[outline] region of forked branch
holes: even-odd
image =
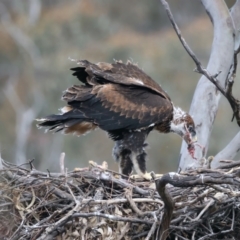
[[[166,11],[172,25],[178,37],[184,48],[195,63],[196,67],[195,71],[203,75],[214,84],[219,91],[225,96],[229,103],[233,111],[233,115],[236,119],[238,126],[240,126],[240,101],[233,96],[232,93],[232,87],[233,85],[237,67],[237,54],[239,53],[240,49],[239,47],[236,51],[235,51],[232,68],[233,68],[230,75],[226,81],[226,89],[223,88],[220,83],[217,79],[218,75],[222,73],[220,72],[219,72],[213,75],[209,73],[207,69],[203,68],[203,67],[200,61],[191,49],[183,37],[179,28],[174,19],[173,15],[171,11],[168,3],[164,0],[160,0]],[[229,71],[230,72],[231,68]]]

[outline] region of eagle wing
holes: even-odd
[[[121,130],[135,130],[150,127],[160,122],[164,122],[172,118],[172,111],[173,109],[172,104],[169,100],[164,98],[160,95],[152,91],[147,90],[144,88],[108,83],[110,84],[96,85],[92,88],[83,86],[74,86],[66,90],[63,96],[63,100],[67,101],[74,117],[78,114],[85,121],[90,122],[109,132]],[[66,114],[71,117],[70,110]]]
[[[93,64],[85,60],[78,62],[79,67],[72,69],[74,71],[73,75],[77,77],[85,85],[76,85],[71,87],[66,90],[61,98],[69,104],[62,109],[62,114],[55,114],[39,119],[38,127],[46,127],[51,131],[62,131],[65,133],[72,133],[80,135],[99,127],[104,130],[109,132],[110,136],[116,139],[116,133],[117,135],[126,130],[137,130],[141,129],[152,128],[156,125],[163,127],[162,131],[164,132],[172,118],[173,110],[172,102],[169,97],[160,86],[135,65],[129,63],[125,64],[118,62],[112,64],[104,63]]]
[[[87,85],[104,84],[102,83],[110,82],[118,84],[128,85],[133,86],[137,86],[147,88],[157,93],[166,99],[171,100],[167,93],[150,77],[140,69],[137,65],[133,64],[130,61],[126,64],[121,63],[123,62],[117,61],[113,64],[102,62],[95,64],[91,63],[86,60],[79,60],[78,63],[79,67],[74,68],[70,69],[74,71],[73,75],[77,77],[80,81]]]

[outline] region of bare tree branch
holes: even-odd
[[[19,48],[20,49],[24,49],[25,51],[30,57],[35,67],[38,67],[38,60],[40,53],[39,49],[37,47],[30,37],[28,36],[26,32],[22,31],[16,24],[14,24],[8,11],[4,4],[0,1],[0,12],[1,16],[0,20],[5,29],[14,41]]]
[[[13,76],[14,80],[10,79],[7,84],[4,90],[3,91],[6,97],[12,106],[15,112],[16,116],[16,143],[15,158],[15,162],[19,164],[25,162],[27,158],[26,157],[25,153],[26,153],[27,142],[31,129],[30,125],[31,127],[32,122],[36,117],[41,108],[41,104],[38,100],[38,94],[35,95],[33,106],[29,107],[24,106],[24,104],[19,97],[15,89],[16,80],[18,80],[18,78]]]
[[[196,64],[196,68],[195,71],[203,75],[213,83],[217,88],[228,100],[233,110],[234,114],[236,117],[238,125],[240,126],[240,121],[239,108],[240,102],[232,96],[232,89],[233,83],[232,74],[235,78],[237,62],[237,55],[240,50],[238,45],[237,48],[235,43],[235,45],[236,51],[235,49],[234,57],[234,61],[233,70],[229,80],[229,82],[227,90],[224,89],[218,81],[217,78],[221,71],[213,75],[212,75],[204,68],[203,67],[201,63],[194,53],[188,45],[184,38],[182,36],[181,32],[176,23],[170,9],[168,4],[165,0],[161,0],[162,3],[165,8],[172,25],[180,41],[187,52]],[[233,11],[237,17],[236,11]],[[233,6],[233,10],[235,9]],[[236,35],[237,37],[237,32]]]
[[[180,30],[174,19],[173,15],[171,11],[168,3],[164,0],[160,0],[166,11],[172,25],[180,41],[187,52],[193,60],[197,66],[197,67],[201,68],[201,63],[198,59],[194,53],[188,45],[184,38],[183,38]]]
[[[39,18],[41,13],[42,4],[40,0],[29,0],[29,16],[28,20],[30,25],[32,26],[35,25]]]
[[[219,104],[220,95],[216,88],[224,94],[225,92],[224,87],[233,61],[234,49],[234,42],[233,33],[234,31],[231,18],[225,2],[216,0],[210,1],[201,0],[212,21],[214,26],[214,37],[211,54],[207,69],[203,69],[199,63],[200,61],[193,57],[197,66],[197,70],[203,74],[196,88],[190,110],[190,113],[193,117],[196,125],[199,143],[204,146],[205,151],[204,152],[199,148],[196,149],[196,157],[199,159],[206,155],[209,143],[209,139]],[[197,161],[193,161],[186,150],[187,146],[183,142],[181,150],[180,164],[179,165],[180,169],[185,169],[188,167],[199,167],[200,163]],[[188,50],[188,52],[192,58],[192,52]],[[166,5],[166,1],[162,0],[160,1]],[[214,85],[209,82],[210,80]],[[181,36],[177,36],[181,39]],[[217,76],[218,80],[215,80]]]
[[[3,166],[2,162],[1,151],[0,153],[0,170],[3,170]]]
[[[166,175],[164,175],[161,179],[157,180],[156,181],[156,188],[164,203],[164,212],[161,223],[160,232],[160,239],[162,240],[166,240],[167,236],[168,238],[168,233],[174,207],[174,201],[169,193],[169,192],[166,187],[166,185],[168,182],[166,178]]]
[[[231,140],[229,144],[216,155],[213,160],[211,164],[211,166],[212,168],[216,168],[220,166],[221,164],[220,160],[227,159],[233,159],[240,150],[240,132],[238,132],[238,134]]]
[[[235,106],[235,101],[232,97],[232,89],[236,75],[237,65],[237,57],[240,51],[240,0],[237,0],[233,7],[231,9],[231,15],[234,27],[235,33],[235,40],[233,66],[232,73],[230,77],[228,78],[227,83],[226,93],[228,97],[228,98],[232,99],[232,103],[230,102],[231,105],[233,109],[235,108],[236,114],[233,115],[237,117],[239,116],[239,107]],[[240,149],[240,133],[238,133],[229,143],[226,147],[219,152],[214,158],[212,165],[213,168],[216,168],[220,166],[220,162],[219,161],[223,159],[233,159],[239,151]]]
[[[240,19],[239,21],[240,15],[240,0],[237,0],[233,7],[231,9],[231,15],[233,22],[235,30],[235,48],[234,48],[236,52],[238,49],[238,54],[240,50],[239,48],[240,46]]]
[[[33,88],[29,91],[32,95],[33,101],[31,105],[25,104],[22,100],[17,91],[17,83],[19,80],[19,72],[11,69],[10,76],[8,82],[3,90],[4,94],[10,103],[15,113],[16,117],[16,139],[15,162],[20,163],[26,161],[26,155],[27,141],[31,131],[31,125],[33,121],[36,117],[41,108],[43,101],[39,89],[33,89]],[[30,56],[31,61],[36,68],[40,67],[39,66],[39,61],[40,53],[38,49],[32,40],[28,35],[27,31],[24,31],[17,26],[14,22],[9,11],[3,2],[0,2],[0,22],[11,37],[14,42],[19,49],[25,51],[20,51],[24,60],[26,60],[26,56],[28,55],[27,60]],[[34,3],[32,3],[31,8],[34,8]],[[37,4],[38,0],[35,1]]]
[[[239,126],[240,126],[240,101],[233,97],[232,90],[237,67],[237,56],[240,51],[240,0],[237,1],[231,10],[231,15],[229,15],[227,8],[223,1],[213,1],[209,2],[204,0],[202,2],[206,10],[214,24],[214,38],[211,56],[207,69],[204,69],[196,56],[190,48],[181,34],[180,30],[175,22],[169,6],[165,0],[160,0],[165,8],[172,25],[177,35],[183,46],[196,64],[196,71],[205,76],[201,78],[195,93],[190,112],[193,115],[198,128],[198,132],[199,142],[204,146],[205,152],[201,153],[201,149],[198,149],[198,158],[205,156],[212,127],[218,107],[219,97],[213,86],[205,82],[206,78],[212,82],[216,87],[228,100],[233,110],[233,115],[236,119]],[[226,148],[223,149],[214,159],[212,167],[218,167],[219,165],[218,160],[226,158],[231,159],[236,155],[240,148],[238,138],[239,140],[239,135],[237,135]],[[187,165],[197,167],[198,163],[192,161],[186,151],[185,143],[183,142],[181,151],[180,168],[185,169]],[[227,52],[227,58],[218,52],[220,51]],[[229,52],[229,46],[235,47],[233,52],[231,47]],[[220,35],[225,36],[224,42],[220,36]],[[199,106],[204,108],[199,112]],[[209,69],[211,70],[214,75],[211,75]],[[223,66],[227,66],[229,67],[224,67],[224,74],[223,71]],[[236,36],[233,39],[232,36]]]
[[[164,202],[164,211],[163,218],[161,222],[160,235],[160,240],[165,240],[167,237],[169,228],[173,226],[170,225],[171,221],[172,215],[174,208],[174,201],[166,185],[169,184],[173,185],[175,187],[191,187],[199,185],[214,184],[221,184],[226,183],[228,184],[240,186],[240,179],[237,177],[238,173],[230,174],[222,172],[217,170],[213,170],[209,172],[209,170],[201,169],[201,171],[193,172],[192,175],[188,176],[181,175],[177,173],[173,172],[165,174],[162,178],[155,180],[156,188],[159,194]],[[198,221],[210,206],[214,204],[215,200],[211,198],[210,200],[194,220],[193,218],[192,221]],[[215,199],[218,198],[215,195]],[[219,198],[221,198],[220,194]]]
[[[63,151],[60,155],[60,160],[59,158],[60,166],[60,173],[63,174],[65,173],[65,167],[64,162],[65,158],[65,154]]]

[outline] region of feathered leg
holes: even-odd
[[[121,141],[116,141],[115,146],[114,146],[112,154],[115,161],[119,163],[119,171],[120,173],[125,175],[128,176],[131,174],[133,168],[133,164],[131,160],[131,150],[127,149],[124,149],[122,143],[121,145]]]
[[[131,151],[127,149],[124,149],[121,153],[121,155],[119,165],[119,171],[120,173],[125,175],[128,176],[132,173],[133,165],[132,161],[131,160]]]
[[[131,159],[135,170],[137,174],[137,177],[136,175],[134,176],[133,174],[133,178],[136,178],[141,177],[147,180],[151,180],[152,179],[151,174],[146,171],[146,161],[147,155],[143,148],[141,152],[136,154],[137,153],[132,153]]]
[[[132,169],[134,168],[138,176],[134,178],[143,178],[147,180],[151,180],[152,178],[150,174],[146,172],[146,159],[147,155],[145,151],[146,143],[144,143],[145,138],[146,134],[139,132],[133,132],[135,133],[130,133],[125,135],[125,138],[124,138],[120,140],[116,141],[115,145],[113,149],[113,156],[115,160],[119,163],[119,171],[120,173],[128,176],[132,173]]]

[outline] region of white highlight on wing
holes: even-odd
[[[71,109],[72,111],[72,107],[68,106],[64,106],[63,108],[59,109],[61,112],[63,114],[70,111]]]
[[[141,85],[145,85],[144,84],[141,80],[133,78],[131,79],[135,80],[133,81]]]
[[[34,120],[38,121],[47,121],[47,119],[45,118],[41,118],[37,119]]]

